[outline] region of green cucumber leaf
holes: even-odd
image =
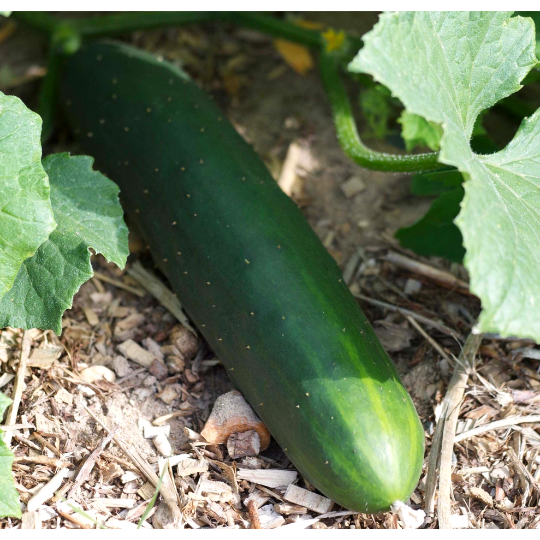
[[[38,248],[49,236],[55,225],[49,194],[49,183],[41,162],[41,120],[39,116],[28,109],[21,100],[13,96],[7,96],[0,92],[0,298],[12,287],[18,272],[24,260],[32,256]]]
[[[407,151],[410,151],[417,146],[426,146],[432,150],[437,151],[440,147],[440,142],[442,134],[442,129],[440,125],[428,121],[421,116],[409,112],[404,109],[398,121],[402,126],[402,131],[401,135],[404,140]]]
[[[104,255],[107,260],[123,268],[128,255],[128,231],[123,219],[123,213],[118,198],[119,189],[113,182],[97,171],[92,170],[93,159],[86,156],[71,157],[65,153],[52,155],[42,161],[51,183],[51,200],[58,227],[40,247],[34,256],[24,262],[13,287],[0,302],[0,327],[10,327],[53,329],[57,334],[61,334],[61,318],[64,311],[72,306],[73,297],[83,283],[93,276],[89,248]]]
[[[12,472],[13,455],[2,439],[2,432],[0,429],[0,518],[7,517],[21,518],[21,511],[19,501],[19,496],[14,486],[14,482]],[[11,401],[8,397],[0,392],[0,423],[3,418],[3,416]]]
[[[403,247],[410,249],[421,255],[444,257],[452,261],[462,263],[465,252],[462,236],[454,221],[460,210],[460,203],[463,197],[463,189],[459,187],[450,191],[444,192],[433,202],[429,210],[421,219],[411,226],[399,229],[395,235]]]
[[[367,123],[368,131],[367,136],[373,136],[377,138],[384,138],[391,132],[388,126],[392,113],[392,109],[390,101],[391,97],[389,91],[380,85],[369,88],[362,89],[360,93],[360,104],[363,115]]]
[[[383,14],[374,29],[364,36],[364,47],[349,66],[350,70],[368,73],[391,90],[403,103],[407,110],[443,127],[439,162],[454,166],[463,174],[465,194],[456,223],[462,233],[466,252],[464,263],[470,273],[470,290],[480,298],[483,308],[477,323],[476,331],[530,337],[540,342],[540,312],[536,305],[540,300],[540,249],[540,116],[538,112],[523,122],[513,141],[502,151],[489,155],[478,155],[471,150],[470,141],[478,114],[519,89],[521,80],[536,65],[534,24],[531,19],[511,16],[511,12],[399,12]]]
[[[463,175],[453,168],[448,169],[426,173],[418,173],[413,176],[411,184],[411,191],[414,195],[422,197],[428,197],[437,196],[443,193],[454,190],[462,185],[463,181]]]

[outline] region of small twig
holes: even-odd
[[[385,258],[388,261],[397,266],[428,278],[436,282],[442,286],[463,294],[470,295],[472,294],[469,289],[469,285],[452,274],[415,260],[398,253],[393,252],[389,252]]]
[[[533,476],[530,472],[518,458],[513,449],[509,448],[507,452],[513,464],[521,473],[528,481],[536,491],[540,494],[540,487]]]
[[[17,456],[13,459],[15,463],[32,463],[49,466],[57,468],[70,467],[74,467],[74,465],[70,462],[56,458],[54,458],[47,456]]]
[[[430,344],[448,363],[449,365],[453,365],[453,360],[449,356],[435,340],[427,333],[413,317],[407,316],[406,318],[410,323]]]
[[[94,271],[94,277],[98,278],[99,280],[104,281],[116,287],[127,291],[137,296],[142,297],[146,296],[146,292],[138,288],[130,286],[120,281],[110,277],[107,275],[97,271]]]
[[[42,446],[43,446],[47,448],[55,454],[58,458],[62,459],[63,457],[62,453],[54,446],[51,444],[43,437],[38,433],[34,431],[33,436]]]
[[[40,446],[33,442],[27,439],[23,436],[21,435],[15,434],[14,433],[13,438],[18,441],[32,449],[40,452],[42,449]]]
[[[189,416],[193,414],[194,408],[189,410],[180,410],[155,418],[152,423],[154,426],[158,426],[164,424],[170,420],[177,417]]]
[[[78,489],[88,477],[92,470],[98,458],[112,438],[117,429],[115,428],[105,437],[102,440],[92,452],[91,452],[80,466],[76,475],[73,486],[72,486],[68,495],[69,498],[73,497]]]
[[[494,430],[523,423],[531,423],[540,422],[540,415],[518,416],[514,415],[503,419],[479,426],[463,432],[455,436],[454,441],[456,443],[469,438],[475,436]]]
[[[120,464],[126,469],[136,471],[140,470],[132,462],[115,455],[107,451],[103,451],[101,455],[104,458],[109,461],[112,461]]]
[[[262,529],[257,511],[256,504],[255,506],[255,501],[251,500],[252,501],[249,501],[247,505],[250,518],[252,526],[252,529]]]
[[[1,426],[2,431],[13,431],[27,429],[35,429],[35,425],[34,424],[26,423],[22,423],[20,424],[13,424],[9,426]]]
[[[184,326],[196,334],[183,311],[182,305],[172,291],[168,288],[151,272],[144,268],[140,262],[136,261],[127,271],[130,276],[134,278],[137,282],[153,296]]]
[[[433,438],[428,463],[428,472],[426,482],[425,501],[426,513],[433,516],[434,500],[437,482],[437,465],[440,460],[439,481],[439,491],[438,514],[440,528],[451,528],[450,517],[450,503],[452,454],[456,427],[460,408],[470,372],[474,366],[476,353],[481,342],[483,336],[470,334],[467,339],[457,362],[442,406],[442,411]]]
[[[426,325],[434,328],[445,334],[455,338],[455,339],[462,340],[462,336],[457,332],[440,323],[429,319],[412,311],[378,300],[372,298],[359,293],[352,296],[367,303],[375,306],[387,309],[394,312],[399,313],[406,317],[409,316],[418,321]]]
[[[31,346],[31,339],[28,331],[24,331],[22,337],[20,358],[14,385],[12,400],[12,403],[8,409],[5,424],[8,426],[15,424],[24,388],[25,388],[24,379],[26,372],[26,368]],[[13,431],[6,431],[4,435],[4,443],[9,447],[13,435]]]

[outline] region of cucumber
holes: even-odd
[[[145,53],[121,44],[97,42],[88,44],[64,63],[61,87],[61,101],[68,120],[85,152],[93,155],[99,168],[120,185],[125,211],[142,229],[157,265],[165,273],[186,310],[226,368],[235,386],[241,391],[302,475],[325,495],[348,509],[369,513],[387,510],[396,500],[406,500],[415,488],[422,468],[424,435],[416,410],[393,365],[342,278],[339,269],[293,202],[281,191],[256,153],[237,133],[209,97],[180,70]]]

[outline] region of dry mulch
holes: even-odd
[[[231,389],[224,370],[199,336],[196,351],[178,321],[127,273],[111,268],[99,257],[93,261],[99,275],[83,286],[72,309],[65,314],[61,338],[48,331],[31,330],[26,333],[30,348],[16,429],[8,431],[16,458],[13,471],[17,488],[25,505],[54,477],[57,488],[38,507],[26,512],[22,521],[0,519],[0,527],[93,528],[96,521],[112,528],[134,528],[149,504],[161,462],[171,453],[173,466],[165,470],[162,492],[142,527],[280,527],[295,523],[295,527],[332,528],[398,528],[402,525],[393,513],[371,516],[349,513],[334,505],[328,518],[307,508],[285,500],[287,485],[276,486],[271,470],[290,470],[295,484],[311,492],[315,489],[301,477],[275,443],[259,456],[231,460],[224,445],[208,445],[198,436],[217,396]],[[540,426],[540,384],[537,371],[539,352],[531,341],[484,338],[461,405],[452,461],[452,523],[457,527],[490,528],[535,528],[539,524]],[[416,274],[389,262],[388,248],[361,249],[344,265],[351,289],[360,298],[382,341],[393,356],[417,407],[426,430],[427,455],[451,374],[479,303],[473,296],[445,288],[424,274]],[[3,391],[10,395],[19,370],[23,332],[7,328],[0,334],[0,354]],[[141,350],[167,368],[163,371],[127,358],[120,352],[130,340],[140,345]],[[426,473],[410,500],[411,507],[425,509]],[[88,380],[103,365],[110,380]],[[422,527],[436,527],[436,518],[428,516]],[[268,471],[269,480],[254,473],[262,469]],[[80,507],[92,520],[72,510]],[[391,307],[374,306],[379,301]]]

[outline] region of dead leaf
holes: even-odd
[[[414,333],[411,329],[396,324],[383,321],[376,321],[373,327],[376,334],[387,352],[395,352],[400,351],[408,347],[412,338],[414,337]]]
[[[276,39],[274,42],[274,46],[288,65],[297,73],[301,75],[305,75],[313,68],[314,64],[313,58],[308,48],[292,42],[280,39]]]
[[[476,419],[480,418],[484,416],[487,417],[484,419],[488,420],[498,414],[498,411],[494,408],[488,405],[484,405],[472,410],[465,414],[465,418],[470,419]]]

